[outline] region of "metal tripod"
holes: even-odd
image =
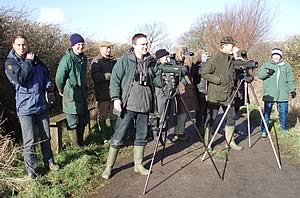
[[[158,148],[158,145],[160,140],[159,139],[162,135],[162,134],[164,123],[167,123],[167,114],[169,111],[170,104],[170,100],[171,100],[179,93],[178,89],[175,91],[170,90],[169,95],[166,101],[166,105],[164,109],[160,119],[159,132],[157,136],[155,147],[153,152],[150,166],[146,181],[144,188],[143,194],[146,194],[151,172]],[[179,97],[184,106],[185,109],[188,115],[190,120],[191,120],[194,127],[204,146],[205,150],[205,153],[208,153],[210,159],[219,177],[222,179],[222,178],[216,165],[209,151],[208,150],[207,145],[205,144],[203,139],[198,128],[192,118],[192,117],[189,112],[185,102],[184,101],[181,95],[179,95]],[[163,155],[164,157],[165,142],[167,134],[167,130],[165,133],[164,139],[163,150]],[[163,156],[162,159],[163,161]]]
[[[271,137],[270,132],[268,128],[267,124],[265,120],[260,106],[256,95],[255,90],[252,84],[251,83],[246,81],[244,77],[239,84],[231,100],[224,113],[223,117],[222,117],[220,122],[217,127],[217,128],[208,145],[209,148],[212,144],[227,114],[229,110],[233,103],[233,101],[239,89],[243,82],[244,82],[244,89],[245,99],[245,103],[247,107],[247,123],[248,133],[249,147],[251,147],[251,143],[250,136],[251,138],[250,129],[250,119],[249,106],[248,89],[248,85],[255,100],[255,102],[260,113],[260,116],[266,129],[275,157],[279,168],[281,171],[281,165]],[[204,160],[207,152],[206,150],[202,158],[202,162]],[[226,142],[228,145],[228,149],[230,148],[229,144],[230,143],[226,141]],[[230,141],[233,141],[233,135],[230,139]]]

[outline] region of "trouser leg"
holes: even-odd
[[[273,103],[274,102],[269,102],[265,101],[264,104],[264,118],[266,122],[268,129],[270,129],[270,124],[269,122],[272,109]],[[263,121],[261,124],[261,131],[262,133],[266,133],[266,131]]]
[[[48,111],[46,111],[36,117],[38,127],[41,140],[41,148],[43,156],[43,160],[46,167],[50,166],[48,165],[50,164],[54,164],[53,154],[51,148],[50,139],[51,139],[50,135],[49,120],[49,115]]]
[[[37,156],[35,149],[35,145],[36,141],[35,136],[35,127],[34,116],[21,116],[20,114],[19,118],[21,126],[22,132],[23,143],[24,149],[23,148],[24,159],[25,165],[30,176],[34,177],[36,176],[36,172],[35,172],[38,165],[38,161]]]

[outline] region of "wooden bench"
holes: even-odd
[[[65,113],[61,113],[61,114],[54,116],[50,118],[50,126],[51,144],[52,151],[55,155],[56,154],[62,149],[62,127],[64,123],[65,121],[66,123],[66,117]],[[95,109],[95,106],[89,106],[88,111],[89,109],[89,115],[91,111]],[[89,132],[91,129],[91,124],[89,119],[88,123],[87,127]]]

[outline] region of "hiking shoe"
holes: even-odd
[[[185,134],[177,134],[175,135],[167,140],[169,141],[167,142],[172,143],[176,141],[187,141],[189,138],[190,137]]]
[[[280,127],[280,132],[287,134],[289,132],[288,129],[284,129]]]
[[[261,138],[266,138],[267,136],[266,132],[262,132],[261,134]]]
[[[178,140],[181,141],[187,141],[189,138],[189,136],[185,134],[180,134],[176,135]]]
[[[39,176],[35,173],[31,172],[29,172],[27,176],[23,177],[26,179],[28,179],[31,180],[29,179],[33,180],[37,178]]]
[[[60,169],[59,165],[55,164],[57,163],[51,163],[53,164],[49,164],[49,169],[52,171],[56,171]]]

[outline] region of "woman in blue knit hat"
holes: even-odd
[[[84,40],[82,36],[78,34],[72,34],[70,38],[71,48],[67,49],[59,64],[56,75],[56,85],[58,89],[59,93],[63,98],[63,112],[66,113],[67,121],[67,127],[70,141],[73,147],[83,146],[83,137],[85,125],[87,124],[89,117],[88,111],[87,96],[86,75],[87,57],[83,54],[84,48]]]

